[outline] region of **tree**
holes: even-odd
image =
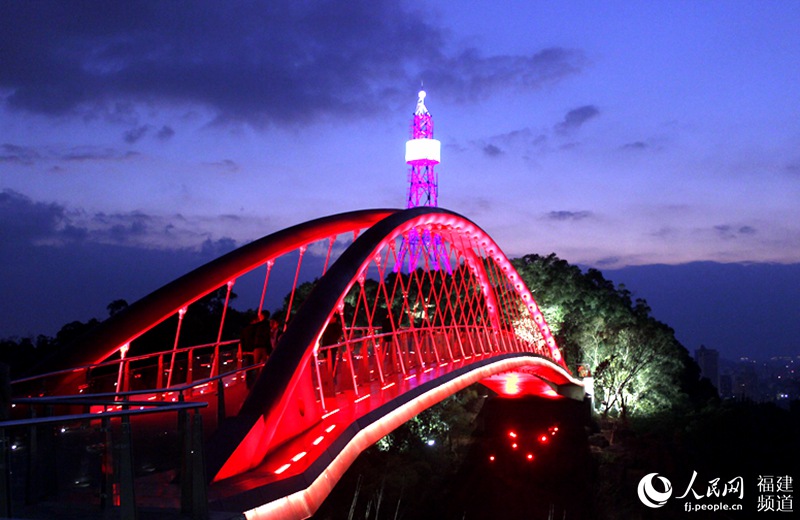
[[[109,303],[106,308],[108,309],[109,317],[113,316],[126,309],[129,305],[127,301],[123,299],[118,299]]]
[[[675,338],[673,330],[650,316],[651,309],[643,299],[633,300],[629,291],[622,285],[616,286],[594,268],[584,272],[552,254],[546,257],[530,255],[512,261],[532,293],[554,333],[568,365],[584,364],[589,366],[595,378],[595,397],[603,417],[617,417],[625,421],[632,414],[644,414],[668,409],[682,400],[681,394],[686,388],[693,363],[686,350]]]

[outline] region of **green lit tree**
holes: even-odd
[[[582,364],[589,366],[595,378],[595,394],[598,411],[605,417],[617,417],[625,421],[631,414],[645,414],[668,409],[681,400],[681,389],[690,360],[685,349],[675,338],[673,330],[649,316],[651,309],[643,299],[632,300],[630,292],[622,285],[616,286],[594,268],[584,272],[552,254],[546,257],[530,255],[514,260],[515,266],[536,299],[557,339],[568,364],[573,367]]]

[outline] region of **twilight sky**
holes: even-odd
[[[799,264],[800,258],[800,2],[701,2],[488,2],[375,0],[326,2],[272,0],[265,2],[47,2],[19,0],[0,3],[0,251],[5,259],[1,337],[53,331],[65,321],[54,308],[74,307],[58,299],[67,286],[101,310],[112,298],[136,299],[219,252],[307,219],[360,208],[404,206],[407,180],[403,154],[418,90],[423,83],[441,144],[439,204],[471,218],[489,232],[509,256],[554,252],[570,262],[606,269],[700,261]],[[87,280],[112,258],[119,277],[138,287],[127,294],[120,280]],[[32,309],[52,316],[47,331],[30,318]],[[125,293],[110,296],[91,289],[97,285]],[[10,317],[12,310],[27,310],[28,317]],[[78,314],[71,318],[84,320],[103,313]]]

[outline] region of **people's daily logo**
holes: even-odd
[[[650,473],[641,479],[638,485],[638,495],[641,502],[645,505],[651,508],[660,508],[665,504],[672,494],[672,486],[670,481],[666,478],[658,475],[658,473]],[[656,476],[661,482],[665,491],[659,491],[655,489],[653,482]]]

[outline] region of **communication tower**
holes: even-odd
[[[409,182],[407,209],[422,206],[438,207],[438,180],[434,167],[441,162],[441,142],[433,138],[433,120],[425,104],[426,92],[422,89],[418,95],[418,99],[412,122],[411,139],[406,142],[405,159],[410,168],[408,176]],[[430,267],[434,269],[444,268],[449,272],[450,266],[441,237],[427,229],[412,229],[401,245],[399,259],[394,268],[398,270],[407,262],[409,273],[416,268],[422,252],[426,254],[430,262]]]
[[[423,206],[438,207],[438,185],[436,173],[434,167],[440,162],[441,152],[441,142],[433,138],[433,120],[424,103],[426,92],[422,89],[418,95],[417,106],[412,120],[411,139],[406,142],[405,159],[410,168],[409,173],[409,188],[407,202],[407,208]]]

